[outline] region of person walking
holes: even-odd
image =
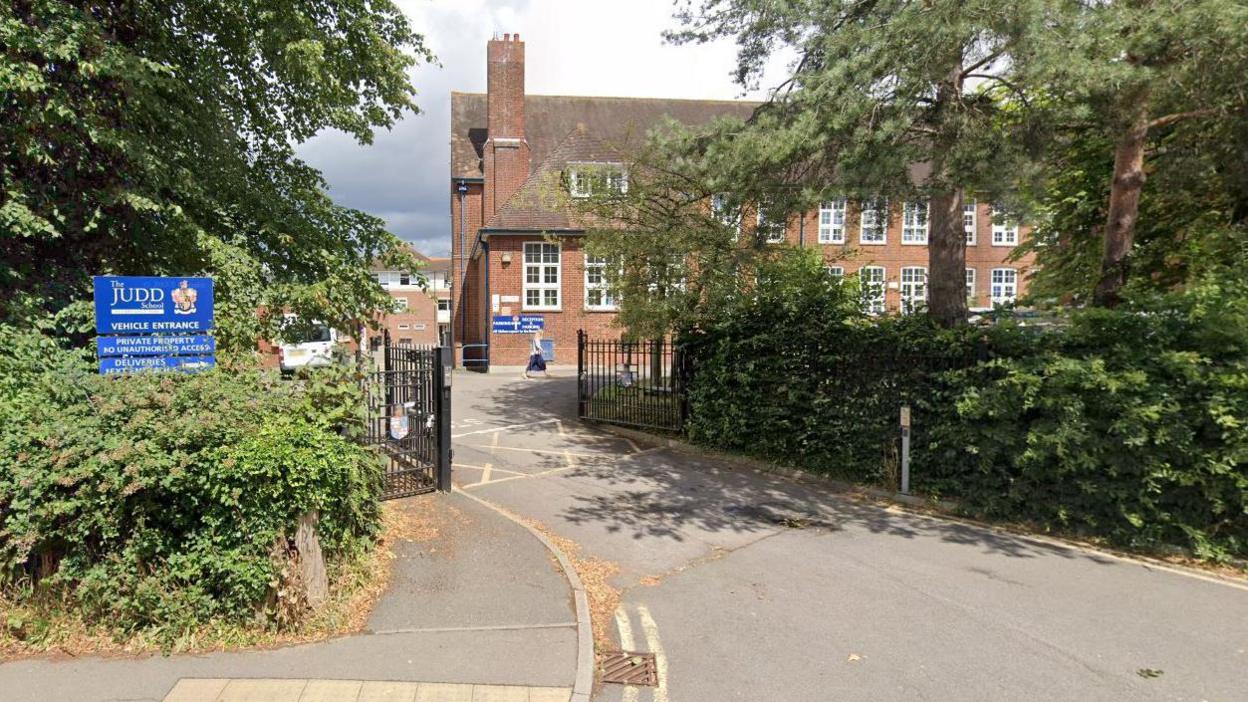
[[[530,378],[530,372],[537,371],[541,371],[544,377],[549,377],[544,359],[543,351],[541,341],[542,336],[540,330],[535,332],[531,335],[530,352],[529,360],[523,375],[526,380]]]

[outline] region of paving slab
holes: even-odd
[[[451,683],[570,687],[576,678],[577,631],[570,586],[546,547],[524,528],[460,494],[414,497],[410,503],[433,507],[439,536],[430,540],[398,543],[391,584],[368,621],[369,632],[319,643],[264,650],[168,656],[37,658],[0,663],[0,702],[92,702],[96,700],[162,700],[180,679],[352,680],[401,682],[436,681]],[[244,682],[215,692],[224,699],[250,699],[261,693],[281,700],[290,683],[272,682],[260,693]],[[193,682],[178,688],[177,694],[201,696],[211,693],[214,682]]]
[[[570,702],[572,688],[415,682],[340,680],[318,679],[313,680],[235,679],[182,679],[162,702],[228,702],[239,700],[250,702]]]
[[[545,547],[520,526],[460,494],[413,497],[417,500],[436,500],[441,504],[438,538],[427,541],[412,541],[396,544],[391,585],[368,619],[368,629],[377,632],[418,630],[436,628],[574,626],[575,618],[570,587]]]

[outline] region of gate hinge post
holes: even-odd
[[[437,487],[439,491],[448,492],[452,490],[451,410],[451,369],[453,362],[453,351],[451,347],[443,346],[438,349],[435,379],[436,395],[438,399],[436,424],[438,428],[438,448]]]

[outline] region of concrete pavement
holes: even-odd
[[[660,663],[660,688],[602,687],[595,698],[603,701],[844,700],[1248,700],[1248,586],[1196,577],[1109,555],[847,499],[822,489],[758,474],[726,462],[646,445],[600,432],[575,422],[575,382],[566,378],[525,381],[502,375],[455,375],[456,474],[464,490],[533,519],[581,545],[586,553],[618,564],[622,601],[613,629],[623,647],[656,652]]]

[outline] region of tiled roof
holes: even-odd
[[[578,125],[584,125],[586,132],[610,144],[637,143],[644,139],[648,130],[666,117],[691,126],[705,124],[721,114],[748,118],[758,102],[609,97],[528,95],[525,99],[525,135],[530,151],[532,172],[539,167]],[[482,150],[487,137],[486,95],[481,93],[453,93],[451,103],[451,177],[483,178]]]
[[[449,258],[439,257],[432,257],[427,259],[426,265],[422,268],[422,272],[427,273],[441,272],[442,273],[449,273],[451,266],[451,262]]]
[[[486,229],[517,230],[545,230],[580,229],[584,227],[583,215],[576,211],[566,196],[563,174],[568,164],[580,162],[620,162],[622,158],[620,150],[589,132],[584,125],[578,125],[546,158],[512,197],[486,224]]]
[[[423,268],[427,269],[430,262],[435,260],[414,249],[411,245],[406,243],[402,246],[417,260],[427,265]],[[392,271],[394,268],[385,266],[381,262],[374,260],[369,267],[370,272]]]

